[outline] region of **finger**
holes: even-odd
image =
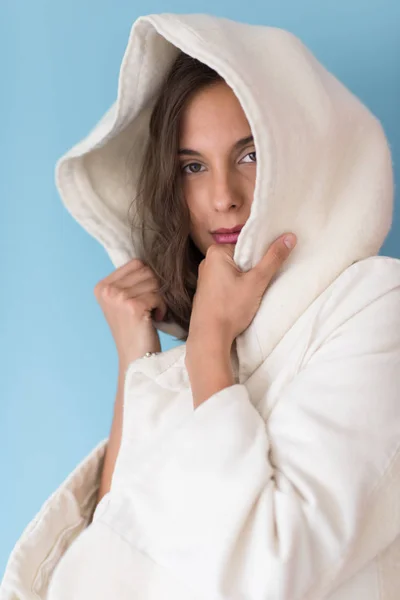
[[[136,283],[132,286],[128,287],[118,287],[118,289],[125,291],[127,298],[134,298],[150,292],[158,292],[159,288],[157,282],[155,282],[151,279],[147,279],[140,282]]]
[[[223,248],[227,256],[233,261],[233,259],[235,248],[235,244],[225,244],[224,243]]]
[[[165,318],[168,308],[165,302],[159,293],[160,285],[158,280],[151,269],[144,267],[146,268],[128,274],[121,280],[114,283],[112,289],[111,296],[119,290],[124,290],[127,292],[126,297],[130,299],[139,297],[150,292],[155,292],[161,300],[159,306],[153,308],[153,309],[157,308],[156,319],[161,321]]]
[[[113,286],[120,288],[128,288],[133,287],[143,282],[148,281],[152,282],[159,287],[159,283],[157,279],[152,270],[147,267],[143,267],[131,272],[129,272],[124,276],[114,282]]]
[[[232,264],[234,262],[233,257],[235,248],[235,244],[211,244],[207,250],[206,257],[209,260],[213,260],[218,257],[218,259],[222,257],[228,259],[228,262]],[[204,259],[202,262],[206,261]]]
[[[135,303],[140,305],[144,313],[146,312],[151,318],[151,314],[154,310],[156,312],[155,317],[157,317],[157,320],[161,320],[164,318],[167,311],[165,302],[156,291],[145,293],[135,298]]]
[[[127,290],[136,288],[144,282],[150,282],[153,290],[159,287],[158,283],[151,270],[146,267],[140,267],[139,269],[129,273],[122,278],[109,282],[102,280],[97,285],[94,290],[96,296],[100,293],[106,292],[109,298],[113,298],[118,295],[120,290]]]
[[[120,288],[125,289],[128,299],[138,298],[143,297],[144,301],[150,301],[151,305],[150,310],[156,310],[155,319],[160,321],[165,318],[168,308],[166,303],[159,293],[159,287],[157,282],[152,279],[147,279],[132,287],[130,294],[129,292],[129,288]]]
[[[144,262],[139,259],[134,258],[115,270],[103,279],[98,283],[107,284],[112,283],[120,279],[129,273],[138,271],[146,266]]]
[[[264,277],[268,279],[271,279],[287,258],[288,258],[297,242],[297,238],[294,234],[290,233],[288,234],[284,234],[278,238],[272,243],[267,252],[253,269],[254,273],[257,277]],[[294,245],[290,248],[284,243],[288,238]]]

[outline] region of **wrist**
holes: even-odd
[[[186,355],[185,362],[189,377],[193,400],[193,405],[195,409],[214,394],[221,390],[234,384],[234,378],[231,361],[231,346],[222,338],[209,336],[192,338],[190,345],[186,349]]]
[[[208,375],[215,371],[226,374],[232,374],[231,351],[232,344],[223,337],[216,335],[204,335],[204,333],[187,339],[185,365],[188,371],[191,381],[197,372],[208,373]]]
[[[197,356],[200,354],[211,356],[218,358],[230,360],[232,344],[232,342],[229,337],[217,332],[210,333],[206,331],[199,331],[201,332],[189,334],[186,343],[186,357]]]
[[[198,324],[191,322],[189,328],[187,342],[187,347],[194,347],[207,345],[214,348],[227,349],[230,351],[234,341],[226,328],[216,324],[207,324],[203,322]]]

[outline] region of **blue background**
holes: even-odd
[[[0,350],[1,399],[0,408],[0,578],[9,555],[22,532],[52,492],[95,445],[109,434],[117,383],[118,365],[113,339],[93,292],[95,284],[115,269],[102,247],[73,220],[62,204],[54,184],[54,166],[58,157],[88,133],[116,98],[119,68],[133,21],[142,14],[165,12],[203,12],[259,24],[283,27],[298,35],[327,67],[367,104],[382,122],[391,145],[397,183],[400,152],[400,38],[398,34],[400,3],[396,0],[279,0],[227,1],[203,0],[200,7],[179,1],[135,2],[124,0],[69,0],[63,3],[50,0],[3,0],[0,7],[0,47],[2,58],[0,106],[2,118],[0,142],[1,243]],[[397,196],[393,228],[380,254],[400,257],[400,221]],[[162,350],[180,343],[161,333]]]

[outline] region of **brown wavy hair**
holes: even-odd
[[[134,228],[139,228],[143,252],[142,260],[153,270],[160,283],[159,291],[169,310],[164,320],[176,322],[187,333],[179,338],[182,342],[187,340],[193,300],[198,278],[198,266],[204,256],[194,243],[190,235],[190,215],[183,193],[178,152],[181,118],[187,102],[198,91],[208,86],[224,80],[216,71],[200,61],[180,51],[176,59],[163,82],[150,117],[148,139],[144,154],[138,181],[138,195],[133,202],[138,218],[139,225],[131,224],[131,233]]]

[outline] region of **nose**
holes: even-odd
[[[229,211],[233,208],[239,209],[242,205],[244,201],[244,197],[241,191],[240,186],[233,174],[226,169],[222,169],[219,171],[214,173],[212,180],[211,196],[214,209],[219,212]]]

